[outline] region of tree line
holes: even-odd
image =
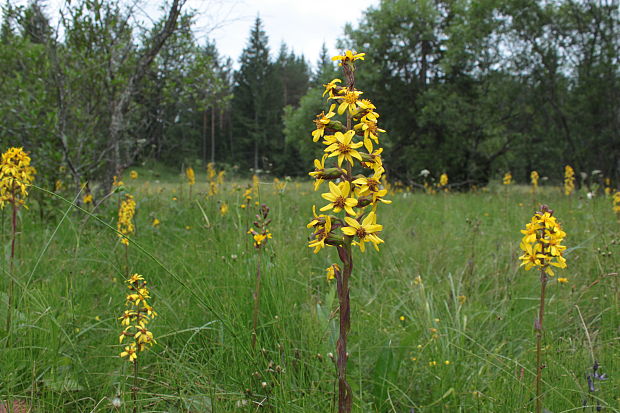
[[[151,158],[178,168],[182,164],[216,162],[244,173],[267,172],[276,175],[304,175],[320,152],[311,142],[314,116],[327,108],[322,87],[337,74],[325,47],[313,64],[283,44],[274,52],[258,16],[250,28],[247,43],[235,67],[231,58],[222,55],[212,40],[199,41],[194,32],[195,14],[180,0],[172,1],[152,27],[143,27],[133,19],[136,5],[117,0],[78,0],[66,5],[53,26],[41,0],[18,8],[6,1],[0,31],[0,139],[3,145],[22,145],[36,157],[40,181],[51,185],[61,178],[78,185],[96,181],[109,185],[113,177],[135,163]],[[518,181],[526,182],[532,169],[557,181],[565,164],[570,164],[579,172],[602,171],[598,176],[620,177],[620,103],[618,61],[619,33],[618,26],[619,0],[417,0],[385,0],[365,11],[359,23],[347,25],[337,46],[367,53],[357,85],[372,96],[380,114],[380,127],[388,131],[383,139],[385,161],[392,178],[408,183],[419,182],[422,169],[430,170],[435,177],[447,172],[452,182],[479,186],[500,173],[511,171]]]

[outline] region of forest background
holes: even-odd
[[[44,2],[36,0],[18,8],[5,2],[0,30],[0,147],[23,146],[37,162],[37,183],[52,189],[60,181],[77,189],[87,181],[108,189],[114,175],[135,164],[153,160],[177,169],[216,162],[218,166],[243,175],[259,172],[282,176],[303,176],[322,148],[311,143],[312,118],[323,109],[322,85],[338,75],[325,46],[320,56],[296,55],[288,45],[271,46],[258,16],[248,31],[248,40],[235,68],[232,59],[221,55],[213,41],[198,41],[193,29],[195,13],[178,0],[169,3],[161,20],[146,29],[132,23],[135,2],[116,0],[73,0],[53,26]],[[620,176],[619,0],[534,0],[390,0],[368,9],[357,24],[347,25],[337,46],[367,53],[356,84],[370,96],[382,114],[379,125],[386,130],[384,158],[392,179],[411,185],[421,182],[420,172],[426,168],[435,179],[445,172],[456,186],[482,185],[509,170],[517,182],[528,182],[531,169],[555,182],[561,180],[564,165],[572,164],[586,186],[608,177],[616,181]]]

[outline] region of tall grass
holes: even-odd
[[[257,209],[251,205],[242,210],[243,190],[234,190],[231,182],[214,197],[204,198],[209,188],[203,175],[197,171],[192,201],[178,196],[179,176],[155,177],[147,170],[140,170],[139,179],[127,182],[138,203],[136,219],[138,231],[128,249],[133,269],[148,275],[159,316],[153,329],[159,343],[141,357],[140,402],[143,412],[334,412],[337,387],[333,355],[338,334],[335,312],[337,305],[334,282],[325,281],[325,268],[337,259],[335,250],[315,256],[307,246],[305,226],[314,198],[310,183],[289,183],[284,193],[273,190],[271,181],[261,183],[260,201],[270,205],[273,238],[264,250],[260,324],[257,329],[261,351],[250,351],[253,283],[257,259],[245,231]],[[464,194],[393,194],[394,204],[382,213],[385,242],[381,254],[368,253],[354,274],[356,288],[351,291],[351,311],[356,314],[350,332],[348,380],[354,393],[353,412],[532,412],[535,398],[532,331],[538,303],[538,278],[518,269],[520,229],[533,212],[527,187],[512,186],[506,197],[498,190]],[[124,302],[124,261],[115,228],[116,206],[110,201],[85,222],[85,213],[68,203],[59,203],[55,221],[40,221],[35,206],[22,213],[23,230],[17,245],[17,309],[13,316],[12,347],[1,344],[0,400],[24,400],[38,412],[114,411],[112,403],[117,396],[121,400],[120,412],[130,408],[132,370],[119,357],[117,312]],[[567,200],[559,188],[539,188],[537,201],[552,204],[567,233],[568,284],[548,283],[544,344],[546,367],[543,375],[545,408],[555,413],[586,410],[594,411],[597,403],[609,411],[620,412],[616,382],[619,369],[618,261],[620,229],[607,198]],[[595,359],[611,379],[595,383],[597,392],[589,392],[586,377]],[[8,285],[7,236],[3,231],[3,292]],[[221,216],[218,201],[227,202],[231,211]],[[158,227],[150,226],[154,216],[162,222]]]

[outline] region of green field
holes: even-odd
[[[151,286],[152,303],[159,315],[150,325],[158,344],[139,356],[138,404],[140,412],[335,412],[337,389],[335,365],[330,358],[339,331],[334,281],[326,281],[325,268],[339,260],[333,247],[315,254],[307,246],[312,203],[325,204],[309,182],[291,182],[279,193],[270,178],[264,178],[249,208],[240,208],[247,181],[227,182],[217,195],[208,197],[205,173],[199,171],[191,202],[183,178],[140,169],[138,180],[123,179],[137,202],[136,231],[129,249],[129,271],[143,274]],[[352,323],[349,339],[349,381],[354,391],[354,412],[533,412],[535,339],[533,325],[538,306],[540,284],[537,272],[518,267],[520,232],[534,212],[532,196],[527,187],[497,185],[475,193],[391,193],[392,205],[380,207],[378,222],[384,225],[382,251],[355,252],[351,285]],[[45,207],[50,218],[41,218],[40,206],[32,201],[29,210],[21,209],[15,276],[18,309],[10,336],[2,332],[0,400],[23,400],[36,412],[114,412],[113,398],[121,398],[120,411],[131,411],[132,365],[119,357],[120,316],[125,308],[125,254],[116,232],[117,196],[113,196],[90,217],[70,204],[57,199]],[[590,411],[619,412],[620,331],[618,257],[620,250],[620,224],[613,215],[610,198],[602,196],[589,200],[580,193],[565,198],[559,188],[545,187],[536,201],[550,204],[567,234],[567,269],[555,271],[569,282],[548,284],[544,342],[544,407],[554,413]],[[263,255],[263,281],[257,349],[251,347],[252,296],[257,260],[248,231],[256,211],[255,200],[269,205],[273,237]],[[2,211],[2,291],[6,291],[9,277],[10,207]],[[595,392],[590,392],[586,375],[591,374],[595,359],[608,380],[594,380]],[[0,327],[5,330],[6,294],[1,293]],[[225,217],[218,210],[222,201],[230,206]],[[150,225],[155,217],[162,222],[157,228]]]

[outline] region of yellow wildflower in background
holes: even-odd
[[[512,176],[511,172],[506,172],[504,175],[503,180],[503,184],[506,185],[511,185],[512,183]]]
[[[125,236],[134,233],[135,229],[133,220],[135,213],[136,203],[132,195],[126,194],[124,199],[121,203],[118,213],[117,231],[121,234],[118,234],[121,239],[121,243],[125,245],[129,244],[128,238]]]
[[[154,218],[152,222],[152,226],[154,227],[158,227],[161,223],[161,222],[158,218]]]
[[[535,193],[538,187],[539,177],[539,176],[538,172],[534,170],[534,171],[531,172],[530,177],[532,188],[532,189]]]
[[[448,179],[448,175],[447,173],[443,173],[440,175],[439,186],[441,188],[442,188],[447,191],[447,186],[449,181]]]
[[[192,167],[188,167],[185,172],[187,180],[189,185],[194,185],[195,183],[195,173]]]
[[[30,165],[31,159],[26,152],[22,148],[12,147],[2,154],[0,165],[0,208],[4,207],[5,203],[10,203],[16,206],[21,205],[25,205],[25,200],[28,195],[28,188],[34,180],[36,169]]]
[[[613,211],[617,214],[619,219],[620,219],[620,191],[618,191],[614,193],[613,198]]]
[[[228,213],[229,209],[229,207],[227,203],[222,203],[220,206],[220,213],[223,217],[224,216]]]
[[[138,172],[134,170],[133,169],[130,173],[130,179],[134,180],[138,178]]]
[[[85,204],[92,204],[93,200],[93,198],[92,194],[87,194],[83,197],[82,202]]]
[[[573,168],[569,165],[565,165],[564,182],[564,192],[567,196],[571,195],[575,188],[575,181],[574,172]]]

